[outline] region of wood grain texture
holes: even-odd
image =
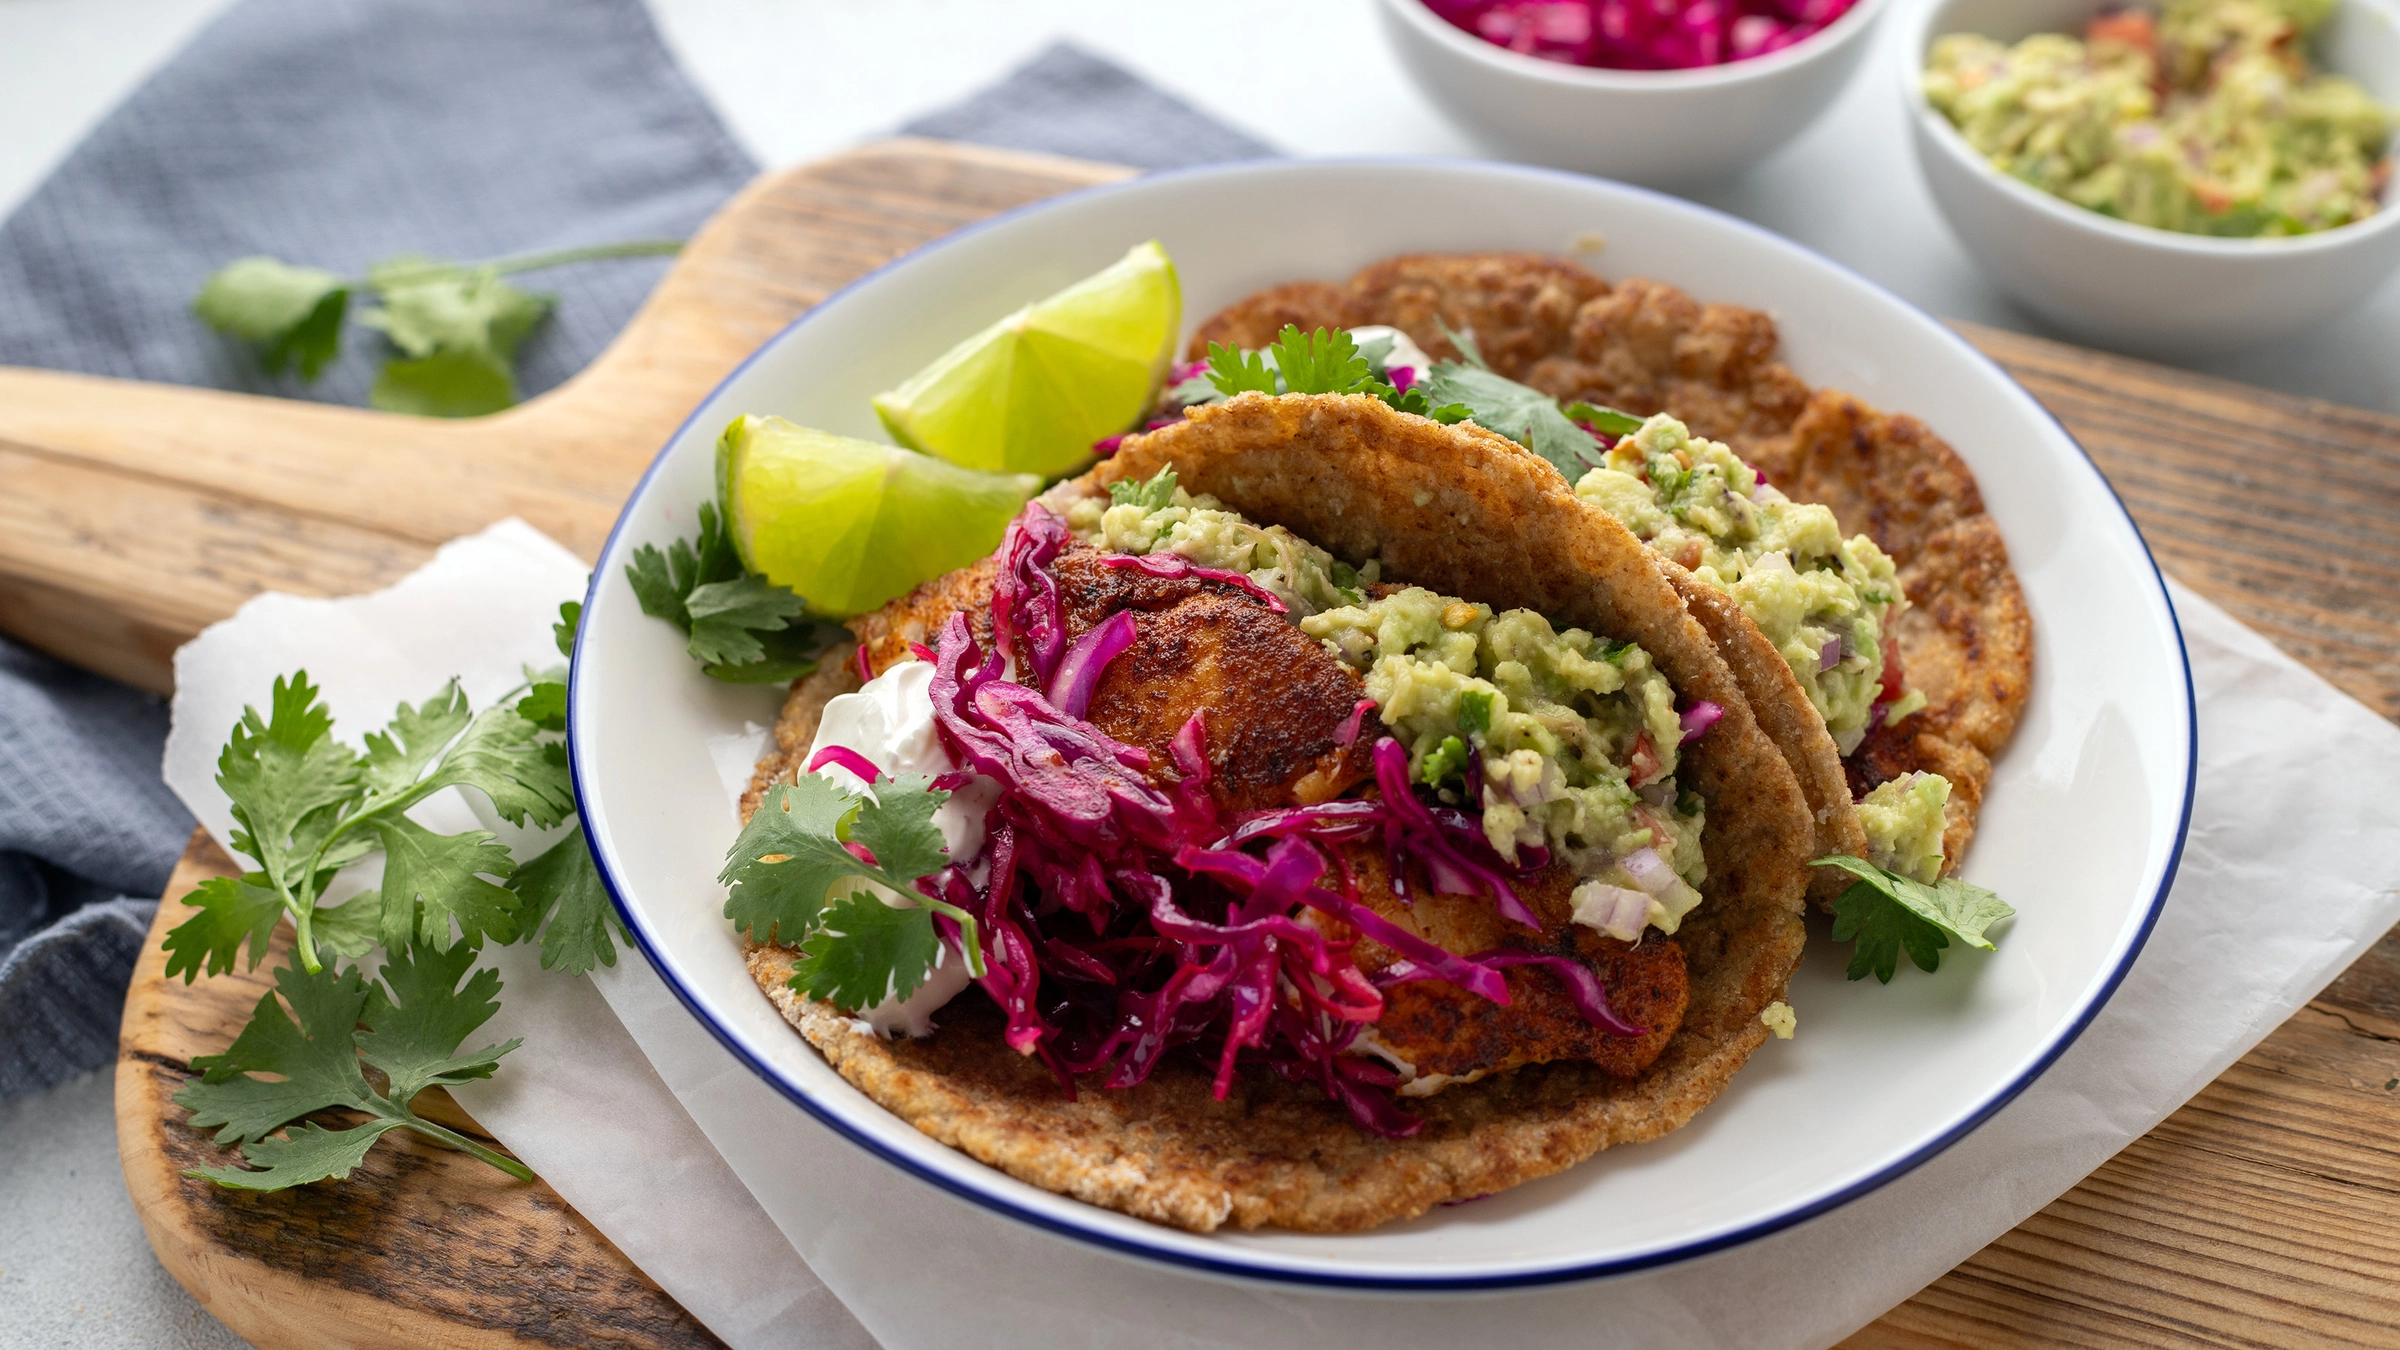
[[[761,182],[712,223],[599,366],[527,407],[480,424],[431,424],[255,400],[0,369],[0,628],[105,668],[160,684],[173,646],[262,587],[339,594],[395,580],[440,541],[499,515],[482,505],[338,488],[324,497],[259,482],[322,450],[319,434],[369,434],[376,455],[404,460],[433,437],[475,435],[427,453],[509,478],[514,507],[589,555],[614,515],[616,497],[723,371],[802,308],[873,265],[990,212],[1117,175],[1116,169],[920,142],[888,143]],[[1958,1347],[2400,1345],[2400,936],[2388,936],[2313,1003],[2189,1104],[2072,1191],[1846,1343],[1861,1350],[1951,1350]],[[189,1056],[227,1043],[263,985],[239,977],[166,985],[156,941],[182,908],[169,901],[135,981],[119,1073],[120,1137],[129,1180],[168,1268],[258,1345],[705,1344],[665,1296],[626,1282],[629,1266],[542,1187],[515,1187],[461,1156],[410,1143],[343,1186],[236,1201],[174,1173],[209,1148],[165,1101]],[[2061,418],[2112,478],[2166,568],[2389,717],[2400,701],[2400,421],[1962,324]],[[489,1261],[516,1261],[525,1281],[475,1282]],[[390,473],[362,455],[323,476]]]
[[[241,1029],[289,948],[289,925],[279,928],[266,965],[188,985],[166,978],[163,936],[190,911],[175,900],[209,877],[237,873],[232,860],[197,831],[169,886],[132,981],[122,1028],[117,1067],[118,1142],[128,1189],[162,1264],[226,1325],[261,1347],[442,1347],[460,1350],[593,1345],[675,1350],[721,1344],[544,1183],[516,1183],[478,1160],[402,1130],[384,1137],[348,1181],[268,1194],[224,1190],[182,1172],[229,1161],[207,1132],[188,1128],[170,1097],[192,1078],[191,1058],[222,1050]],[[434,1088],[417,1101],[422,1114],[498,1147],[446,1093]],[[312,1118],[338,1129],[365,1117],[331,1110]]]

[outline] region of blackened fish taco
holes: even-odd
[[[1769,1032],[1804,939],[1799,910],[1816,829],[1798,783],[1713,643],[1637,538],[1506,436],[1398,411],[1374,396],[1252,394],[1190,412],[1028,506],[995,554],[856,621],[857,659],[796,685],[725,874],[761,989],[850,1082],[933,1137],[1031,1183],[1165,1224],[1353,1231],[1550,1174],[1603,1148],[1662,1136],[1706,1105]]]

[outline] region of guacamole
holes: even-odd
[[[1893,560],[1864,534],[1843,539],[1830,507],[1790,501],[1723,444],[1692,436],[1681,422],[1661,413],[1612,447],[1603,466],[1592,469],[1575,485],[1578,495],[1608,512],[1652,547],[1730,594],[1782,655],[1843,754],[1855,749],[1868,730],[1884,673],[1884,634],[1906,604]],[[1919,701],[1887,704],[1883,715],[1913,711]]]
[[[1110,501],[1090,497],[1073,502],[1066,515],[1069,526],[1084,542],[1105,551],[1136,555],[1170,551],[1205,567],[1241,573],[1286,604],[1295,619],[1363,600],[1362,586],[1374,583],[1379,568],[1373,560],[1355,570],[1280,526],[1260,528],[1207,495],[1194,497],[1177,487],[1172,469],[1150,484],[1118,484]]]
[[[1888,871],[1930,884],[1939,878],[1944,860],[1943,837],[1950,784],[1940,775],[1922,772],[1906,774],[1876,786],[1855,806],[1869,844],[1869,860]]]
[[[1280,527],[1257,527],[1208,496],[1192,497],[1165,475],[1152,484],[1117,484],[1114,501],[1077,501],[1066,512],[1070,528],[1093,547],[1133,554],[1172,550],[1203,566],[1241,572],[1286,602],[1298,626],[1359,672],[1385,726],[1410,751],[1412,776],[1447,802],[1480,807],[1484,836],[1504,859],[1520,863],[1523,847],[1544,847],[1582,879],[1575,894],[1579,920],[1629,940],[1651,925],[1671,934],[1700,898],[1704,804],[1674,783],[1683,731],[1674,691],[1641,647],[1572,628],[1561,632],[1533,610],[1501,611],[1420,588],[1377,587],[1372,563],[1355,570]]]
[[[2391,173],[2384,155],[2394,117],[2354,81],[2312,72],[2300,40],[2331,13],[2334,0],[2168,0],[2161,12],[2123,11],[2095,18],[2083,38],[2039,33],[2011,47],[1981,36],[1952,33],[1935,41],[1924,80],[1927,97],[1995,167],[2068,201],[2130,222],[2179,232],[2238,237],[2294,235],[2333,228],[2372,216]]]

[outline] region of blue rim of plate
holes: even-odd
[[[611,560],[633,504],[642,497],[674,448],[723,389],[833,302],[928,253],[1021,217],[1164,180],[1254,172],[1267,165],[1433,167],[1604,185],[1708,215],[1784,248],[1795,249],[1928,322],[1944,341],[2009,384],[2060,431],[2121,515],[2146,559],[2172,629],[2183,674],[2185,725],[2183,802],[2172,848],[2138,931],[2099,990],[2025,1071],[1926,1144],[1848,1186],[1725,1232],[1652,1252],[1520,1273],[1453,1277],[1349,1275],[1288,1270],[1152,1247],[1041,1214],[922,1165],[855,1129],[745,1048],[668,969],[598,841],[587,837],[598,873],[629,934],[675,997],[734,1057],[809,1115],[853,1144],[912,1176],[1002,1217],[1131,1259],[1222,1277],[1304,1287],[1399,1293],[1493,1291],[1573,1283],[1663,1267],[1742,1245],[1828,1213],[1911,1172],[1971,1133],[2024,1091],[2076,1042],[2118,990],[2154,930],[2179,870],[2196,795],[2197,711],[2188,650],[2163,572],[2123,499],[2072,433],[2002,367],[1940,321],[1857,272],[1747,220],[1651,189],[1544,167],[1437,156],[1345,156],[1243,161],[1156,172],[1060,194],[1002,212],[935,239],[856,278],[805,311],[736,366],[679,425],[634,487],[598,558]],[[578,802],[583,798],[580,703],[575,695],[586,650],[579,644],[570,661],[567,747]],[[583,603],[591,608],[608,574],[596,564]]]

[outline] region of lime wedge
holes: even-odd
[[[1034,475],[987,475],[906,450],[801,427],[781,418],[745,416],[730,424],[717,446],[719,496],[737,552],[746,567],[799,594],[818,615],[841,618],[873,609],[919,583],[977,560],[996,549],[1006,525],[1041,484]]]
[[[1155,239],[1131,249],[1120,262],[1045,299],[1019,310],[960,344],[897,388],[873,400],[886,428],[899,443],[971,468],[1059,476],[1091,460],[1093,442],[1129,429],[1150,404],[1171,363],[1181,324],[1181,297],[1176,271]]]

